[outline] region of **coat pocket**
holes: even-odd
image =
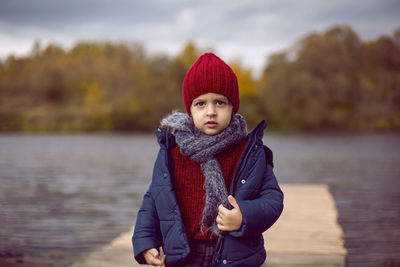
[[[227,260],[228,266],[261,266],[265,260],[266,254],[264,247],[264,243],[262,235],[260,235],[244,238],[238,238],[227,235],[224,240],[223,250],[221,254],[222,254],[222,258]]]

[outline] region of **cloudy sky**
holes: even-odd
[[[4,58],[12,53],[20,55],[29,52],[34,42],[39,39],[43,45],[52,42],[69,48],[77,42],[90,40],[136,42],[142,44],[150,53],[157,52],[167,53],[173,55],[180,51],[187,41],[192,40],[201,47],[212,47],[217,54],[227,61],[239,57],[247,65],[253,67],[256,71],[264,65],[268,55],[289,47],[302,37],[313,31],[321,32],[335,25],[349,24],[364,40],[377,38],[381,35],[392,35],[395,29],[400,28],[400,0],[197,0],[67,0],[0,0],[0,58]]]

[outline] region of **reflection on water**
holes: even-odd
[[[157,150],[157,145],[154,136],[120,135],[79,135],[75,136],[0,136],[0,224],[0,259],[4,261],[24,262],[31,267],[35,262],[38,266],[65,265],[82,254],[106,243],[123,231],[127,231],[134,222],[137,210],[144,192],[148,186]],[[400,165],[400,134],[328,135],[268,135],[264,139],[274,152],[276,174],[280,183],[325,183],[329,185],[339,210],[339,221],[344,230],[349,265],[362,263],[379,264],[400,262]]]

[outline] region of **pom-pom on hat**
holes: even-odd
[[[238,85],[237,78],[231,67],[218,57],[212,53],[206,53],[197,59],[197,60],[188,71],[183,82],[183,97],[186,110],[190,116],[190,107],[193,100],[199,96],[208,93],[215,93],[223,95],[227,97],[233,106],[233,112],[237,114],[240,105]]]

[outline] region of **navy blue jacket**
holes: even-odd
[[[235,172],[229,193],[235,197],[242,214],[242,227],[236,231],[226,232],[218,239],[213,259],[213,266],[259,266],[264,263],[266,255],[262,233],[275,223],[283,210],[283,195],[272,170],[272,152],[262,144],[263,131],[266,125],[264,120],[247,136],[247,144],[242,154]],[[154,167],[151,186],[144,196],[142,204],[139,210],[132,240],[135,258],[141,265],[146,263],[142,254],[145,250],[162,246],[166,255],[166,264],[173,264],[183,261],[190,253],[190,249],[180,212],[175,195],[173,185],[173,168],[174,164],[168,150],[176,145],[173,135],[166,131],[157,128],[157,136],[160,148]]]

